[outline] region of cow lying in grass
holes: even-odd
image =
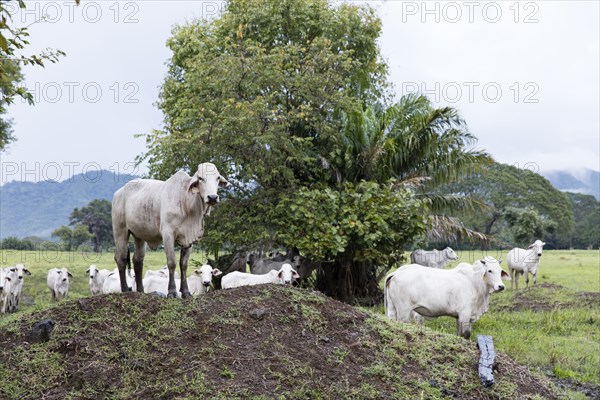
[[[272,270],[265,274],[259,275],[246,273],[235,271],[224,276],[221,281],[221,285],[223,289],[236,288],[234,287],[248,286],[268,283],[285,284],[290,284],[301,276],[294,270],[290,264],[284,263],[279,270]]]

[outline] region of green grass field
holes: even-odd
[[[600,384],[600,252],[595,251],[545,251],[540,264],[537,286],[524,290],[524,278],[519,291],[509,290],[492,295],[489,312],[473,325],[473,341],[477,334],[492,335],[497,349],[506,353],[516,360],[546,374],[581,382]],[[34,302],[30,305],[23,305],[16,314],[0,316],[0,325],[8,325],[23,313],[44,309],[51,305],[50,293],[46,286],[46,273],[49,268],[67,266],[74,276],[69,295],[70,299],[89,296],[88,281],[85,271],[92,263],[101,268],[114,269],[113,253],[97,255],[92,253],[42,252],[20,252],[7,250],[0,253],[1,266],[5,267],[21,262],[33,273],[26,277],[24,294]],[[440,318],[426,322],[427,327],[444,332],[455,334],[455,320],[450,318]],[[166,264],[164,253],[148,251],[145,261],[145,268],[157,269]],[[485,255],[480,252],[459,252],[460,259],[449,266],[465,261],[470,262]],[[206,258],[203,253],[193,253],[190,265],[194,262],[204,262]],[[484,254],[506,259],[505,251]],[[383,306],[377,307],[372,311],[383,313]]]

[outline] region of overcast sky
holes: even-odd
[[[384,22],[380,49],[388,64],[397,95],[419,90],[440,105],[449,105],[460,109],[471,130],[479,139],[478,147],[485,149],[498,161],[536,170],[575,169],[581,168],[600,169],[599,38],[599,1],[568,1],[500,2],[370,1]],[[224,7],[221,1],[163,1],[95,2],[83,0],[78,8],[68,0],[55,1],[27,1],[28,12],[15,10],[14,20],[17,25],[31,25],[31,53],[49,47],[61,49],[68,54],[59,63],[42,68],[25,67],[26,84],[35,94],[38,103],[33,108],[19,101],[9,109],[17,140],[1,155],[1,181],[63,180],[73,174],[101,168],[131,174],[134,157],[145,150],[145,140],[133,136],[161,127],[162,115],[155,105],[170,53],[165,45],[172,27],[195,18],[212,18]],[[143,166],[136,173],[146,172]]]

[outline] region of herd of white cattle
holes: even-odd
[[[501,260],[487,256],[473,264],[461,263],[451,269],[443,269],[449,260],[457,260],[458,256],[451,248],[429,251],[417,250],[411,254],[412,264],[402,266],[386,276],[384,290],[385,312],[388,317],[397,321],[421,323],[427,318],[450,316],[457,319],[457,335],[469,338],[471,330],[471,324],[476,321],[488,310],[490,294],[506,289],[502,279],[511,280],[511,290],[514,282],[517,290],[519,277],[525,274],[527,287],[531,273],[535,285],[544,242],[537,240],[526,249],[515,248],[510,251],[507,258],[510,275],[500,267]],[[278,268],[262,274],[233,271],[223,276],[221,282],[222,289],[262,284],[280,284],[291,285],[300,276],[289,262],[275,263]],[[0,313],[13,312],[18,308],[24,281],[24,275],[32,275],[22,263],[12,267],[0,268]],[[94,264],[85,271],[89,276],[89,290],[92,295],[122,292],[119,270],[98,269]],[[193,296],[204,295],[211,289],[214,277],[222,275],[220,270],[206,264],[194,271],[188,278],[188,289]],[[165,266],[158,270],[146,270],[143,279],[143,292],[168,297],[169,269]],[[67,296],[72,275],[66,268],[51,268],[47,274],[47,284],[53,299],[57,301]],[[127,291],[136,291],[136,281],[133,269],[126,269]],[[179,292],[181,279],[175,271],[175,283]]]
[[[289,263],[283,263],[279,269],[272,270],[264,274],[257,274],[234,271],[224,276],[220,285],[225,289],[269,283],[284,284],[290,285],[300,276]],[[32,275],[22,263],[12,267],[0,268],[0,313],[16,311],[22,291],[25,274]],[[95,265],[91,265],[86,271],[89,276],[89,290],[92,295],[117,293],[122,292],[118,268],[112,270],[98,269]],[[212,278],[223,274],[220,270],[206,264],[193,271],[192,275],[188,277],[188,287],[193,297],[205,294],[210,290],[212,283]],[[50,291],[53,300],[57,301],[66,297],[70,286],[70,279],[74,276],[65,268],[51,268],[47,274],[47,286]],[[158,270],[147,270],[144,275],[143,281],[144,293],[152,293],[166,297],[168,293],[169,272],[166,265]],[[136,291],[135,275],[132,269],[127,269],[126,273],[127,291]],[[175,281],[179,291],[181,282],[179,274],[175,272]]]

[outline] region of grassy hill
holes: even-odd
[[[473,342],[424,328],[399,324],[374,313],[362,311],[307,290],[264,285],[213,292],[195,300],[167,299],[136,293],[97,296],[68,301],[43,311],[12,316],[13,322],[0,324],[0,348],[11,350],[0,352],[0,399],[65,399],[70,398],[163,399],[433,399],[453,397],[463,399],[553,399],[558,397],[546,379],[537,376],[502,353],[497,357],[496,384],[488,390],[481,386],[477,373],[478,350]],[[26,340],[32,324],[44,318],[52,318],[56,323],[53,337],[46,343],[30,344]],[[254,315],[259,310],[264,313],[261,318]]]
[[[74,208],[85,206],[93,199],[106,199],[111,200],[115,191],[128,181],[137,177],[123,174],[118,175],[106,170],[91,171],[87,174],[79,174],[61,182],[48,181],[38,182],[10,182],[0,186],[0,239],[10,236],[25,237],[30,236],[49,237],[52,231],[62,225],[67,225],[69,221],[69,216]]]

